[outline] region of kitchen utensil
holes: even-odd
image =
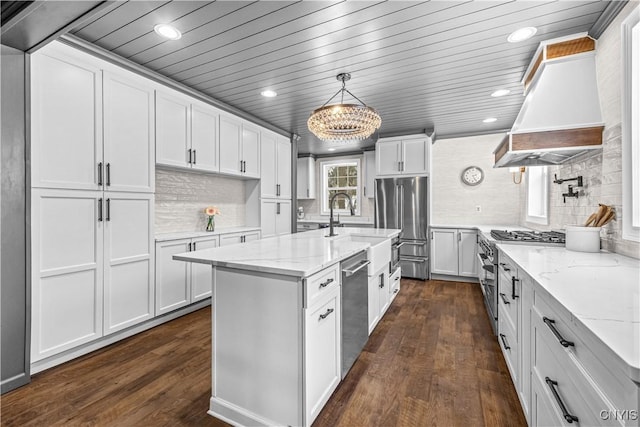
[[[600,227],[604,226],[605,225],[615,218],[615,213],[610,206],[607,210],[607,211],[603,217],[601,218],[599,222],[595,224],[595,226]]]
[[[596,214],[597,213],[594,213],[590,215],[584,225],[585,227],[589,226],[593,223],[595,226]]]

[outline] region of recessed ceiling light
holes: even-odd
[[[497,118],[493,117],[489,117],[491,118],[487,118],[483,120],[483,123],[492,123],[497,121]]]
[[[533,27],[526,27],[517,30],[511,33],[507,38],[508,42],[515,43],[523,41],[528,39],[534,36],[537,32],[537,28]]]
[[[261,92],[261,94],[262,96],[270,98],[275,97],[277,96],[277,92],[276,92],[272,90],[265,90]]]
[[[158,24],[154,26],[154,31],[158,34],[164,37],[169,39],[174,40],[180,39],[182,35],[180,31],[174,27],[168,24]]]
[[[492,97],[499,97],[504,96],[510,93],[510,90],[506,89],[501,89],[497,90],[492,93],[491,94]]]
[[[328,151],[332,152],[336,150],[336,148],[328,148]]]

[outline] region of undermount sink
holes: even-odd
[[[372,262],[368,267],[368,274],[371,276],[380,271],[382,268],[387,267],[391,257],[391,239],[383,237],[366,236],[356,235],[345,235],[343,236],[339,236],[339,239],[349,240],[355,242],[360,242],[369,243],[371,246],[367,250],[367,258]]]

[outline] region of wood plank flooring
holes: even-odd
[[[403,280],[401,291],[387,313],[370,338],[363,352],[314,423],[314,427],[335,426],[527,426],[498,344],[491,331],[478,285],[459,282]],[[210,308],[205,308],[75,360],[33,376],[31,384],[1,396],[0,426],[97,425],[102,426],[227,426],[207,414],[211,386],[210,349]]]

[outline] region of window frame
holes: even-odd
[[[634,9],[621,25],[622,64],[622,80],[621,84],[622,100],[622,239],[631,241],[640,242],[640,181],[640,125],[638,117],[640,113],[640,52],[640,6]]]
[[[326,172],[326,168],[338,165],[351,165],[355,164],[357,171],[357,184],[355,188],[356,192],[356,204],[355,215],[359,216],[361,211],[362,191],[362,163],[360,158],[354,157],[344,158],[320,161],[319,169],[321,181],[320,183],[321,197],[321,215],[329,215],[330,213],[328,193],[328,177]],[[340,209],[334,208],[334,214],[343,214],[350,215],[349,209]]]
[[[532,167],[527,167],[526,174],[526,204],[525,209],[526,221],[532,223],[543,225],[549,225],[549,166],[537,166],[534,168],[539,168],[543,171],[542,174],[543,181],[542,188],[543,193],[541,198],[544,202],[544,215],[531,215],[529,210],[531,193],[531,173]]]

